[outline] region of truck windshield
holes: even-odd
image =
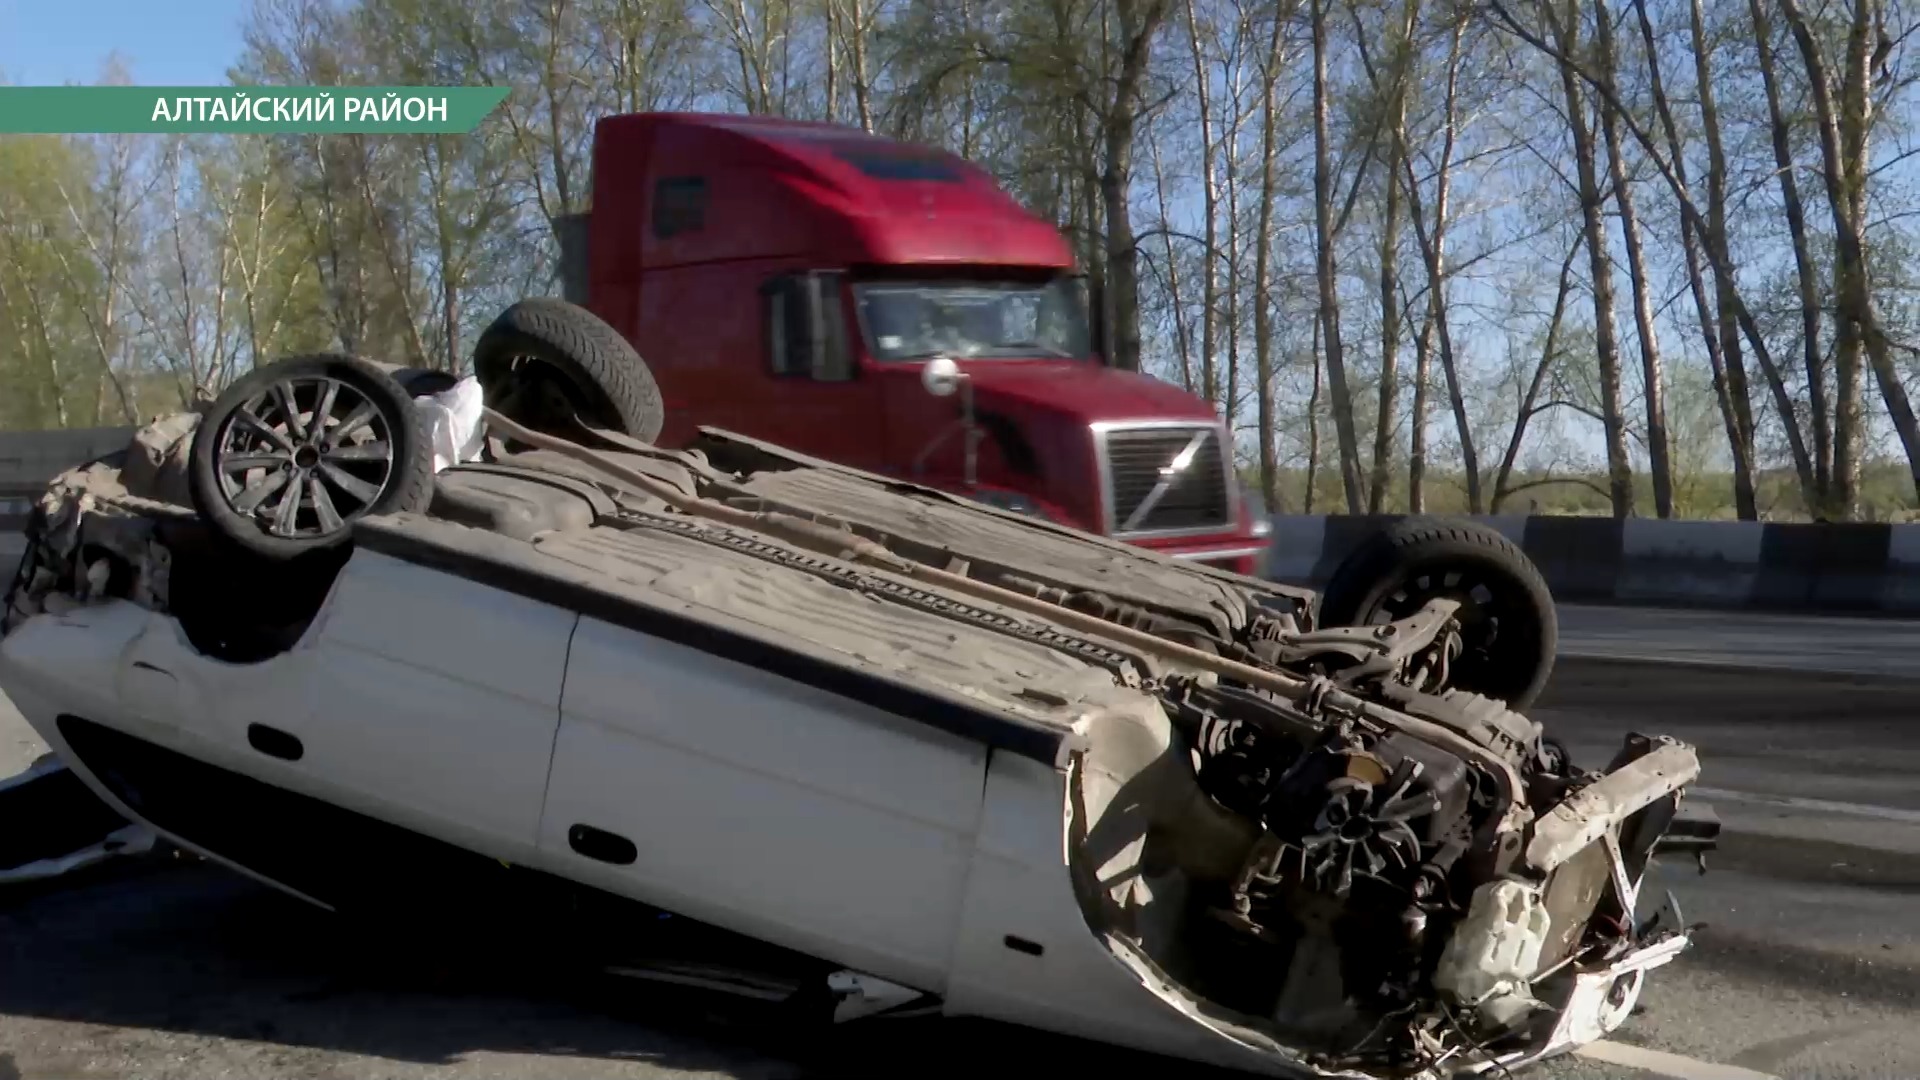
[[[981,359],[1056,358],[1087,359],[1089,344],[1084,301],[1075,280],[1063,278],[1044,283],[1008,282],[867,282],[853,286],[862,328],[875,360],[904,361],[936,356]]]

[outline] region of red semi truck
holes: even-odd
[[[848,465],[908,480],[1243,573],[1257,572],[1268,532],[1264,512],[1236,478],[1229,431],[1208,402],[1161,380],[1105,366],[1084,274],[1057,228],[1024,210],[982,170],[951,154],[828,124],[717,114],[657,113],[613,116],[598,122],[593,150],[593,210],[560,222],[563,292],[623,333],[651,367],[667,411],[661,444],[678,447],[701,425],[719,426]]]

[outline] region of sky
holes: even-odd
[[[225,83],[226,68],[241,52],[241,24],[251,0],[0,0],[0,78],[13,85],[53,85],[94,82],[109,54],[118,53],[131,72],[133,82],[146,85],[213,85]]]

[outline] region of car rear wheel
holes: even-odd
[[[610,325],[582,307],[555,298],[539,297],[520,301],[504,310],[482,335],[474,350],[474,370],[489,406],[511,420],[537,430],[560,433],[577,422],[650,443],[659,436],[665,416],[658,385],[635,349]]]
[[[313,354],[282,360],[244,375],[219,396],[198,425],[190,451],[188,478],[191,500],[202,518],[225,538],[252,553],[273,560],[286,560],[343,543],[350,535],[352,522],[365,515],[425,509],[433,492],[432,455],[424,421],[404,388],[376,365],[344,354]]]
[[[1404,519],[1364,541],[1341,562],[1322,591],[1319,624],[1326,627],[1382,624],[1412,615],[1431,599],[1457,600],[1463,652],[1451,665],[1450,687],[1499,699],[1515,710],[1526,710],[1542,692],[1551,672],[1557,647],[1557,615],[1547,584],[1526,554],[1494,529],[1469,521],[1416,517]]]

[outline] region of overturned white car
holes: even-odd
[[[1349,626],[1319,626],[1316,598],[718,432],[675,452],[652,447],[659,407],[638,357],[578,309],[535,301],[512,308],[481,345],[489,413],[484,452],[439,470],[409,375],[341,357],[300,357],[249,375],[203,411],[146,428],[126,453],[62,475],[39,504],[0,640],[0,687],[78,775],[115,810],[180,845],[327,907],[395,905],[430,884],[532,873],[766,942],[843,1007],[903,1000],[1281,1076],[1433,1077],[1519,1066],[1599,1038],[1626,1019],[1646,975],[1689,944],[1676,911],[1639,903],[1640,882],[1700,767],[1690,746],[1635,736],[1604,771],[1580,771],[1521,713],[1546,676],[1553,618],[1531,566],[1498,536],[1463,524],[1413,523],[1356,553],[1342,579]]]

